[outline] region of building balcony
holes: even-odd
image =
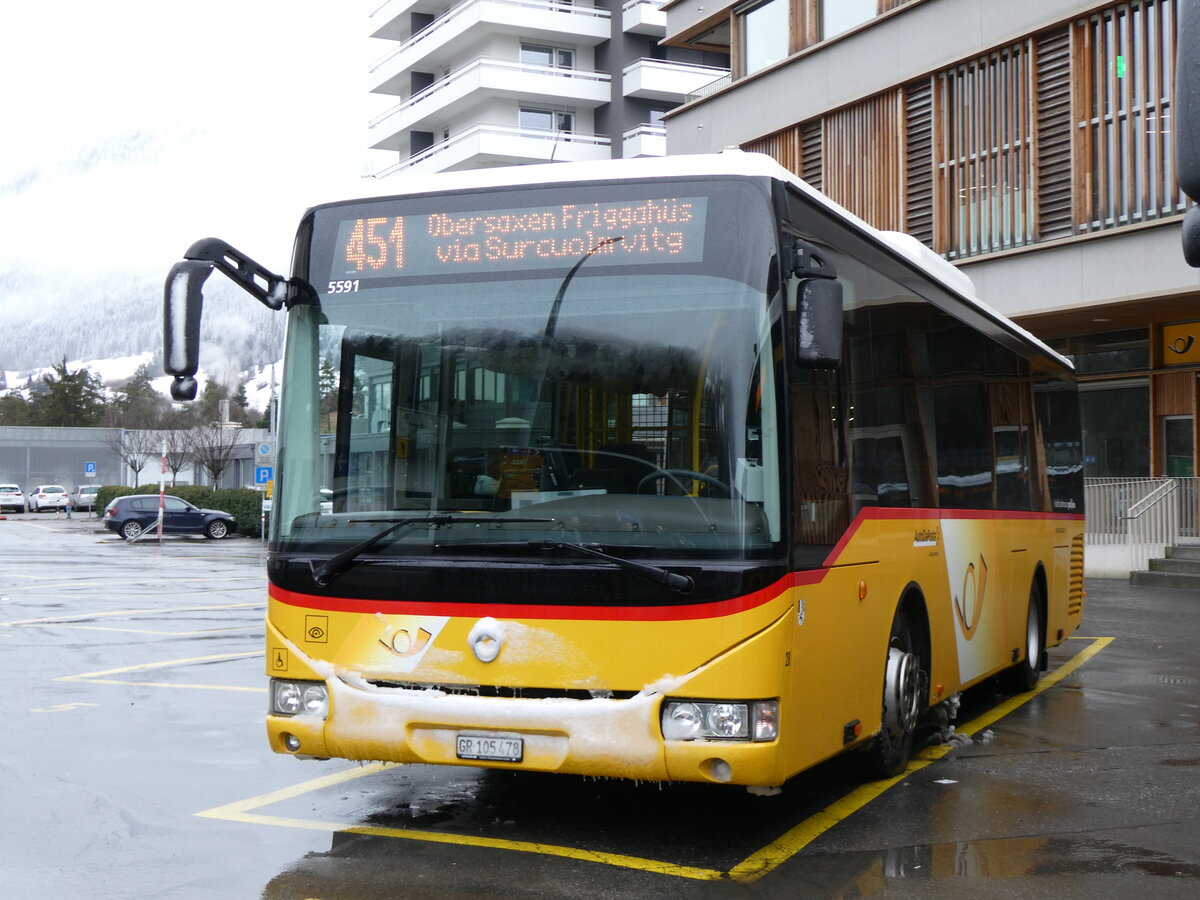
[[[728,74],[728,69],[649,59],[639,59],[624,68],[624,95],[629,97],[678,103],[704,85]]]
[[[664,0],[625,0],[622,11],[622,28],[624,32],[661,37],[665,36],[666,14],[661,8]]]
[[[481,123],[434,145],[375,174],[377,179],[400,172],[423,173],[545,162],[591,161],[611,158],[610,140],[603,136],[522,128],[515,126]]]
[[[643,123],[625,132],[623,136],[623,158],[656,157],[666,156],[666,145],[665,126],[659,124]]]
[[[384,112],[368,124],[368,147],[381,150],[403,150],[407,141],[406,132],[413,128],[435,132],[458,114],[488,98],[520,99],[532,104],[594,108],[611,100],[609,74],[569,68],[554,68],[523,64],[515,61],[491,58],[478,58]]]
[[[472,46],[482,40],[499,34],[571,42],[578,45],[594,46],[610,38],[610,12],[606,9],[576,5],[558,0],[463,0],[429,25],[406,40],[369,68],[371,91],[378,93],[403,95],[408,90],[408,73],[415,68],[432,69],[450,64],[468,54]]]
[[[406,40],[410,35],[410,12],[421,12],[436,16],[446,5],[444,0],[375,0],[374,7],[369,13],[368,29],[370,37],[399,41]]]

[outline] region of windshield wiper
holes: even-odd
[[[315,584],[325,587],[352,565],[357,558],[403,527],[416,524],[425,524],[437,529],[452,524],[540,523],[553,523],[555,519],[542,517],[509,517],[453,515],[437,513],[408,517],[392,521],[388,527],[366,539],[349,547],[329,559],[322,565],[309,561],[310,568]]]
[[[682,575],[661,567],[638,562],[602,551],[595,545],[558,541],[535,541],[528,544],[531,548],[546,550],[568,550],[606,560],[638,576],[654,583],[662,585],[680,593],[688,593],[694,588],[694,581],[690,576]]]

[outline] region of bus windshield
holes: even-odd
[[[284,458],[275,521],[276,549],[334,553],[394,527],[371,554],[473,553],[553,541],[728,559],[770,554],[781,539],[776,353],[770,304],[777,242],[764,211],[767,194],[744,181],[674,185],[565,186],[374,202],[320,209],[314,214],[308,279],[318,290],[320,307],[292,311],[283,404]],[[331,434],[332,452],[321,454],[311,434]]]

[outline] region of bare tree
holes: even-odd
[[[180,472],[193,458],[193,452],[194,429],[163,429],[155,432],[155,442],[157,446],[166,448],[166,466],[171,475],[171,487],[175,486]]]
[[[218,422],[210,425],[198,427],[192,430],[192,456],[211,477],[214,489],[219,488],[222,475],[232,464],[235,451],[242,442],[240,427],[221,426]]]
[[[134,487],[138,486],[140,473],[149,459],[155,452],[155,432],[131,429],[113,429],[104,441],[105,445],[118,456],[133,473]]]

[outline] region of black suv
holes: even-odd
[[[236,522],[232,516],[223,511],[199,508],[178,497],[168,495],[163,497],[163,533],[200,533],[211,539],[220,539],[236,531]],[[133,495],[115,498],[106,507],[104,513],[104,523],[107,528],[131,540],[146,530],[156,528],[160,498],[156,495]]]

